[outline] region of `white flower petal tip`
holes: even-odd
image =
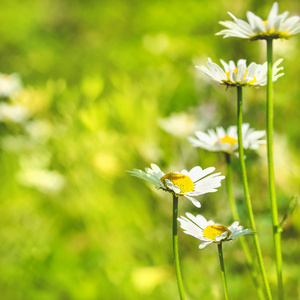
[[[217,188],[221,186],[221,180],[226,177],[220,175],[220,173],[216,173],[210,174],[216,169],[212,167],[204,169],[198,166],[193,168],[189,171],[183,170],[180,172],[173,172],[165,174],[161,170],[157,165],[151,163],[151,168],[145,168],[145,171],[137,169],[133,169],[132,171],[126,171],[131,175],[142,179],[154,185],[156,189],[160,189],[164,191],[169,192],[178,197],[182,197],[187,199],[192,202],[192,204],[198,208],[202,207],[201,206],[200,202],[194,198],[194,197],[208,193],[216,192]]]
[[[203,249],[208,245],[213,243],[217,244],[229,241],[234,240],[238,237],[244,235],[252,234],[255,232],[250,229],[243,229],[243,226],[239,226],[239,222],[235,222],[230,226],[228,228],[223,225],[215,224],[212,220],[208,221],[201,215],[194,216],[190,213],[186,213],[186,217],[182,216],[178,220],[183,231],[183,232],[196,238],[202,242],[199,246],[199,249]]]
[[[237,126],[229,126],[226,131],[223,127],[217,127],[216,130],[209,129],[207,132],[196,131],[195,133],[196,137],[189,137],[188,139],[192,145],[192,146],[197,147],[213,152],[222,152],[230,154],[236,153],[238,149],[238,145]],[[265,136],[265,130],[256,131],[250,127],[248,123],[244,123],[242,126],[243,148],[246,149],[251,149],[253,150],[258,149],[260,144],[263,144],[267,141],[260,139]]]
[[[228,87],[245,86],[265,86],[267,83],[267,61],[263,64],[257,64],[253,62],[247,66],[245,59],[241,59],[236,62],[230,61],[227,63],[220,59],[223,69],[217,64],[208,59],[207,66],[196,66],[197,69],[203,72],[213,80],[219,82],[219,83]],[[278,73],[284,68],[282,67],[278,68],[278,65],[282,62],[281,58],[274,63],[272,71],[272,81],[276,81],[279,77],[283,76],[283,73]]]
[[[300,17],[296,16],[288,17],[289,12],[287,11],[281,14],[278,14],[278,4],[279,3],[275,2],[272,7],[268,16],[267,19],[263,19],[257,16],[253,13],[248,10],[247,15],[248,22],[237,18],[231,13],[228,14],[232,17],[233,21],[224,21],[218,22],[222,25],[227,28],[215,34],[217,35],[223,35],[224,38],[233,37],[248,39],[252,41],[266,39],[264,40],[275,39],[288,39],[292,36],[300,32]]]

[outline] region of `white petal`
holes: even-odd
[[[274,28],[274,25],[276,18],[278,14],[278,4],[279,3],[275,2],[272,7],[267,19],[267,30],[270,30],[273,26]]]
[[[205,243],[201,243],[199,246],[199,249],[203,249],[208,245],[212,243],[213,242],[203,242]]]
[[[196,206],[198,208],[202,207],[201,206],[200,202],[192,197],[189,196],[184,194],[184,197],[191,201],[195,207]]]
[[[170,180],[166,179],[164,181],[168,188],[173,191],[177,194],[180,193],[180,188],[172,183]]]

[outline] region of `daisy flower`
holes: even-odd
[[[0,103],[0,122],[8,122],[21,123],[27,120],[30,115],[29,109],[26,107],[22,105],[18,104],[14,104]]]
[[[151,168],[145,168],[145,172],[141,170],[137,169],[133,169],[133,171],[127,171],[132,175],[138,177],[147,181],[153,184],[156,189],[161,189],[167,192],[169,192],[178,197],[182,197],[186,198],[192,202],[196,207],[200,207],[200,204],[194,197],[207,193],[216,192],[217,188],[221,186],[221,180],[225,178],[224,176],[220,176],[221,173],[215,173],[208,176],[207,175],[213,172],[216,169],[213,167],[203,169],[199,166],[194,167],[190,171],[184,170],[180,172],[173,172],[165,174],[161,170],[157,165],[151,163]]]
[[[287,11],[281,14],[278,14],[278,4],[279,3],[275,2],[272,7],[270,12],[266,20],[264,20],[257,16],[253,13],[248,10],[247,15],[248,22],[237,18],[230,12],[227,13],[233,18],[233,21],[224,21],[218,22],[222,25],[227,28],[217,33],[216,35],[224,35],[224,38],[231,37],[236,37],[248,39],[252,40],[267,39],[289,39],[291,36],[300,32],[300,16],[294,16],[287,18],[289,12]]]
[[[238,143],[237,126],[229,126],[227,130],[222,127],[217,127],[216,130],[209,129],[207,132],[197,131],[195,132],[196,138],[192,137],[188,138],[193,147],[199,147],[209,151],[216,152],[223,152],[231,154],[238,150]],[[258,149],[259,145],[265,143],[265,140],[260,140],[265,134],[265,130],[257,131],[249,127],[251,126],[247,123],[242,125],[243,148],[246,149]]]
[[[165,131],[177,137],[184,138],[199,127],[199,122],[196,118],[196,117],[190,114],[184,113],[186,112],[182,112],[180,113],[173,113],[168,117],[159,119],[159,126]]]
[[[223,226],[225,225],[216,224],[211,220],[207,221],[202,215],[195,216],[189,213],[186,213],[187,218],[183,216],[177,220],[180,222],[181,227],[185,233],[194,237],[198,239],[204,243],[199,244],[199,249],[203,249],[208,245],[214,243],[219,244],[226,241],[230,241],[235,239],[240,236],[255,233],[250,229],[243,229],[243,226],[239,226],[239,222],[235,222],[228,227]]]
[[[229,86],[263,86],[267,84],[267,61],[262,65],[253,62],[247,67],[245,58],[238,60],[237,64],[230,60],[228,64],[222,60],[220,60],[223,66],[224,70],[217,64],[215,63],[209,58],[207,63],[207,67],[203,66],[196,66],[196,69],[203,71],[203,72],[214,80],[224,85]],[[284,73],[277,73],[283,69],[283,67],[278,68],[278,66],[282,61],[284,59],[278,59],[273,65],[272,77],[274,82],[280,77],[284,75]]]
[[[22,85],[21,80],[18,74],[13,74],[7,75],[9,74],[0,73],[0,97],[10,98],[17,94],[22,88]]]

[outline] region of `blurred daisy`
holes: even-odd
[[[238,60],[237,65],[231,60],[228,64],[222,60],[220,60],[223,66],[224,70],[219,66],[215,63],[209,58],[207,64],[208,67],[202,66],[196,66],[197,69],[202,71],[214,80],[222,84],[229,86],[263,86],[267,84],[267,61],[262,65],[260,64],[252,63],[247,67],[245,58]],[[277,73],[283,69],[283,67],[278,68],[278,66],[282,61],[284,59],[278,59],[273,65],[273,81],[275,81],[280,77],[284,75],[284,73]]]
[[[0,121],[4,122],[8,122],[21,123],[27,120],[30,115],[28,108],[22,105],[16,104],[14,104],[0,103]]]
[[[238,150],[238,143],[237,126],[229,126],[227,130],[222,127],[217,127],[216,130],[209,129],[207,132],[197,131],[195,132],[196,138],[192,137],[188,138],[193,147],[199,147],[209,151],[216,152],[225,152],[231,154]],[[246,149],[258,149],[260,144],[265,144],[266,141],[261,139],[265,134],[265,130],[257,131],[249,127],[251,126],[247,123],[242,125],[243,148]]]
[[[19,75],[14,73],[14,74],[9,75],[7,74],[0,73],[0,97],[3,97],[10,98],[14,96],[16,94],[22,89],[22,84]]]
[[[160,127],[165,131],[177,137],[182,138],[186,138],[186,136],[193,132],[198,127],[199,129],[200,122],[193,116],[184,112],[180,112],[182,113],[172,113],[169,117],[165,118],[161,118],[158,122]]]
[[[35,188],[41,192],[47,194],[54,194],[60,192],[66,184],[66,180],[64,176],[54,170],[53,170],[29,168],[20,171],[17,176],[19,181],[26,186]]]
[[[243,226],[239,226],[239,222],[235,222],[228,227],[223,226],[225,225],[216,224],[211,220],[207,221],[202,215],[193,216],[191,213],[186,213],[187,218],[183,216],[178,219],[184,232],[185,233],[194,237],[198,239],[204,243],[199,244],[199,249],[203,249],[208,245],[214,243],[218,244],[226,241],[230,241],[235,239],[240,236],[254,233],[254,231],[247,229],[243,229]]]
[[[279,3],[275,2],[272,7],[266,21],[257,16],[253,13],[248,10],[247,15],[248,22],[237,18],[229,12],[228,13],[233,19],[233,21],[224,21],[218,22],[222,25],[227,28],[217,33],[216,35],[224,35],[224,38],[231,37],[236,37],[248,39],[252,40],[267,39],[289,39],[291,36],[300,32],[300,22],[299,24],[300,16],[294,16],[287,18],[289,13],[287,10],[283,13],[278,15],[278,4]]]
[[[147,181],[153,184],[156,189],[161,189],[165,191],[169,192],[178,197],[182,197],[186,198],[192,202],[196,207],[201,207],[200,203],[193,197],[200,195],[217,191],[216,187],[217,188],[221,186],[221,180],[225,178],[224,176],[220,176],[221,173],[217,173],[206,176],[211,173],[216,169],[213,167],[203,169],[199,166],[194,167],[188,172],[187,170],[183,170],[180,172],[163,173],[157,165],[151,163],[151,168],[145,168],[145,172],[141,170],[137,169],[133,169],[133,171],[127,171],[132,175],[138,177]]]

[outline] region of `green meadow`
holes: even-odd
[[[30,113],[26,121],[17,123],[3,118],[0,123],[0,300],[168,300],[179,299],[172,255],[172,195],[155,189],[152,185],[129,175],[125,170],[142,169],[155,162],[165,173],[199,166],[203,168],[216,167],[216,172],[227,173],[224,155],[192,147],[186,138],[194,134],[190,125],[194,123],[198,130],[236,125],[236,91],[216,83],[195,69],[195,65],[205,64],[209,56],[214,62],[244,59],[262,64],[266,61],[265,42],[215,36],[223,27],[217,22],[230,19],[227,11],[244,20],[248,9],[265,17],[273,3],[263,0],[229,1],[198,1],[72,0],[2,0],[0,12],[0,73],[19,74],[23,86],[15,101],[26,107]],[[299,78],[300,70],[299,58],[300,34],[288,40],[275,40],[274,45],[274,61],[283,57],[284,76],[274,82],[274,157],[279,219],[283,218],[291,198],[300,192]],[[217,247],[210,245],[202,250],[197,249],[200,242],[178,230],[179,252],[183,282],[188,299],[224,299]],[[256,151],[246,151],[246,165],[253,208],[267,275],[274,298],[277,294],[265,144]],[[283,272],[286,300],[300,300],[300,203],[286,221],[282,237]],[[225,265],[230,299],[258,299],[239,242],[234,241],[223,245]],[[233,223],[224,180],[217,192],[196,197],[203,204],[199,210],[186,200],[179,200],[179,217],[187,212],[203,214],[208,219],[227,225]],[[244,89],[244,121],[256,130],[266,130],[266,87]],[[242,225],[249,229],[238,159],[233,159],[233,183]],[[287,10],[293,15],[300,15],[300,1],[279,1],[280,12]],[[176,119],[164,129],[163,122],[172,116]],[[252,237],[246,237],[255,258]]]

